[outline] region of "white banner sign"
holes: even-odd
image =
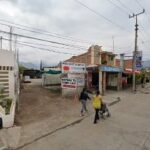
[[[86,67],[84,63],[77,63],[67,62],[63,62],[62,65],[62,73],[85,73],[86,71]]]
[[[77,80],[77,86],[85,86],[85,74],[81,73],[83,74],[79,73],[81,74],[77,73],[70,74],[69,72],[68,77],[69,78],[73,78]]]
[[[61,86],[62,88],[66,88],[73,89],[77,87],[77,80],[72,78],[62,78],[61,81]]]

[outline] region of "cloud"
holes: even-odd
[[[121,7],[121,10],[107,1],[103,0],[99,1],[100,0],[82,0],[82,4],[83,3],[105,17],[112,21],[110,22],[102,17],[95,14],[82,6],[74,0],[9,0],[1,0],[0,10],[0,14],[1,18],[6,20],[44,30],[50,31],[51,33],[55,33],[62,34],[68,36],[75,37],[78,39],[86,39],[86,41],[91,41],[91,44],[95,43],[103,46],[104,50],[112,50],[113,41],[112,37],[114,37],[115,51],[117,53],[128,52],[132,52],[134,48],[134,35],[135,19],[129,19],[128,14],[131,14],[130,9],[135,13],[141,11],[142,9],[136,2],[131,0],[121,1],[125,5],[129,8],[122,7],[120,3],[114,1],[117,5]],[[47,63],[56,63],[60,61],[60,60],[64,60],[70,57],[70,55],[59,54],[37,50],[34,48],[26,47],[22,47],[18,44],[18,48],[21,49],[20,57],[23,61],[38,62],[42,59]],[[138,42],[139,46],[145,56],[149,58],[150,52],[146,50],[149,48],[147,43],[142,44],[141,41],[149,41],[150,28],[149,27],[150,23],[145,15],[141,15],[138,20],[139,20],[139,29],[140,29]],[[85,51],[90,45],[89,43],[80,42],[75,42],[62,39],[51,36],[41,35],[24,31],[18,29],[14,29],[14,32],[27,35],[45,39],[69,44],[73,44],[85,46]],[[71,50],[60,48],[52,48],[50,45],[48,48],[59,51],[77,53],[75,54],[79,54],[82,52],[70,47]],[[18,38],[18,40],[33,42],[40,44],[47,44],[55,46],[62,47],[62,45],[58,45],[49,43],[21,38]],[[150,1],[144,0],[141,3],[146,10],[148,18],[150,18],[150,13],[149,9]],[[116,24],[126,29],[125,30],[118,28]],[[35,45],[38,47],[46,47],[44,46]],[[144,31],[142,28],[143,25]],[[126,11],[127,13],[123,12]]]

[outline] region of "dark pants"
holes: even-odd
[[[99,120],[99,109],[95,109],[95,114],[94,123],[97,123],[97,120]]]
[[[83,112],[85,111],[86,112],[87,111],[86,104],[86,100],[81,100],[82,105],[81,114],[85,113]]]

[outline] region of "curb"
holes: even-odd
[[[87,118],[85,117],[83,118],[81,118],[74,121],[70,123],[58,128],[43,135],[34,139],[33,140],[18,147],[11,150],[20,150],[22,148],[32,144],[35,142],[39,141],[41,139],[53,134],[53,133],[57,133],[56,132],[66,128],[74,125],[79,123],[85,118]]]
[[[33,140],[18,147],[12,150],[19,150],[25,147],[34,143],[35,142],[39,141],[41,139],[53,134],[56,133],[56,132],[66,128],[74,125],[79,123],[83,120],[89,116],[85,116],[85,117],[78,119],[77,119],[74,121],[70,123],[58,128],[43,135],[34,139]],[[111,106],[121,101],[121,98],[119,97],[116,98],[118,99],[108,104],[108,106]]]

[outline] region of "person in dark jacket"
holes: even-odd
[[[86,103],[87,99],[91,100],[91,98],[89,97],[85,88],[83,88],[82,92],[81,92],[79,100],[80,100],[82,105],[81,112],[81,116],[85,115],[84,114],[84,112],[87,112]]]

